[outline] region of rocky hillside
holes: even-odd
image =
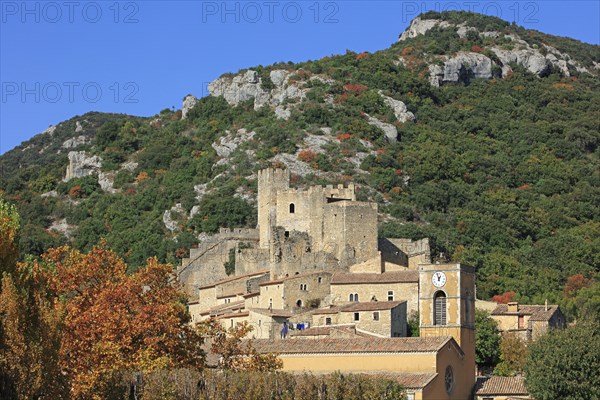
[[[153,254],[175,264],[208,235],[222,227],[255,226],[256,170],[270,165],[287,166],[295,186],[353,181],[359,185],[359,199],[379,202],[382,232],[389,237],[431,238],[434,250],[477,267],[480,281],[478,292],[484,297],[514,289],[523,301],[559,300],[567,278],[575,274],[594,275],[600,269],[600,180],[598,152],[600,125],[600,47],[528,30],[495,18],[460,12],[422,14],[390,47],[375,53],[353,52],[306,62],[259,66],[221,76],[209,85],[210,96],[200,99],[187,95],[179,112],[167,109],[150,118],[90,112],[59,124],[0,157],[2,195],[18,205],[23,221],[21,245],[24,252],[38,254],[47,247],[67,243],[85,250],[103,238],[134,267]]]

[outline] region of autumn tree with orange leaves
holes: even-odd
[[[76,397],[102,398],[99,394],[107,391],[122,371],[130,370],[146,372],[162,368],[189,367],[202,367],[204,358],[200,347],[202,343],[201,337],[188,325],[189,317],[183,302],[183,293],[170,284],[172,267],[158,262],[155,258],[149,259],[146,266],[133,275],[126,275],[127,265],[115,253],[107,249],[104,242],[86,254],[64,247],[49,250],[41,259],[51,272],[50,288],[59,298],[63,298],[65,307],[64,328],[59,356],[61,369],[70,379],[72,394]]]
[[[188,324],[189,318],[185,305],[185,296],[172,282],[172,266],[159,263],[155,258],[148,259],[146,266],[133,275],[126,275],[127,265],[102,242],[86,254],[64,247],[49,250],[39,259],[28,258],[23,262],[17,263],[16,239],[18,235],[19,219],[15,209],[0,198],[0,241],[2,276],[0,291],[0,399],[56,398],[93,399],[107,398],[107,393],[113,389],[126,371],[149,372],[154,370],[184,367],[203,368],[204,356],[201,335]]]
[[[211,351],[220,357],[219,364],[220,369],[237,372],[248,371],[267,372],[281,369],[283,365],[281,360],[274,353],[260,354],[254,349],[250,340],[245,340],[254,328],[246,322],[239,323],[227,329],[216,319],[210,319],[198,325],[198,331],[204,336],[208,337],[211,343]]]

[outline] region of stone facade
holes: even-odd
[[[196,298],[198,287],[227,278],[224,265],[230,261],[230,252],[235,251],[235,275],[240,276],[268,269],[272,280],[313,271],[317,269],[332,272],[368,272],[377,273],[417,268],[417,264],[429,262],[429,243],[427,239],[415,241],[404,239],[379,239],[377,235],[377,204],[356,201],[355,184],[341,185],[315,186],[304,189],[290,188],[289,170],[269,168],[258,172],[258,193],[257,198],[258,224],[256,229],[239,228],[233,229],[221,229],[219,233],[208,237],[198,248],[191,249],[189,258],[184,258],[176,274],[192,300]]]

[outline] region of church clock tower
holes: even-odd
[[[445,336],[452,336],[464,352],[465,364],[475,377],[475,272],[474,268],[455,263],[425,264],[419,266],[419,299],[420,321],[420,337]]]

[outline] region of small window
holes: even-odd
[[[352,294],[349,294],[349,301],[352,302],[354,301],[354,294],[350,293]]]
[[[322,283],[322,277],[318,277],[318,283]]]
[[[302,307],[302,300],[298,299],[300,300],[297,300],[296,305],[298,307]]]
[[[289,207],[289,211],[291,214],[295,213],[295,205],[294,203],[290,203]]]
[[[359,302],[359,296],[356,292],[354,295],[354,300],[355,302]]]
[[[332,319],[329,317],[328,316],[325,320],[325,325],[331,325],[332,323]]]
[[[303,291],[307,291],[307,284],[300,284],[300,290]]]
[[[360,314],[357,312],[355,312],[354,315],[354,321],[359,321],[360,319]]]
[[[387,296],[387,300],[390,301],[394,301],[394,292],[392,291],[388,291]]]
[[[231,327],[235,326],[234,325],[234,320],[232,319],[231,318],[230,323]]]
[[[288,237],[289,239],[290,233],[289,231],[285,231],[284,235],[287,239]]]
[[[261,324],[261,320],[258,320],[258,325],[260,328]]]
[[[375,311],[374,313],[373,311],[373,320],[378,321],[379,321],[380,318],[379,311]]]
[[[451,366],[446,367],[445,376],[445,387],[448,394],[452,392],[454,385],[454,379],[453,370]]]

